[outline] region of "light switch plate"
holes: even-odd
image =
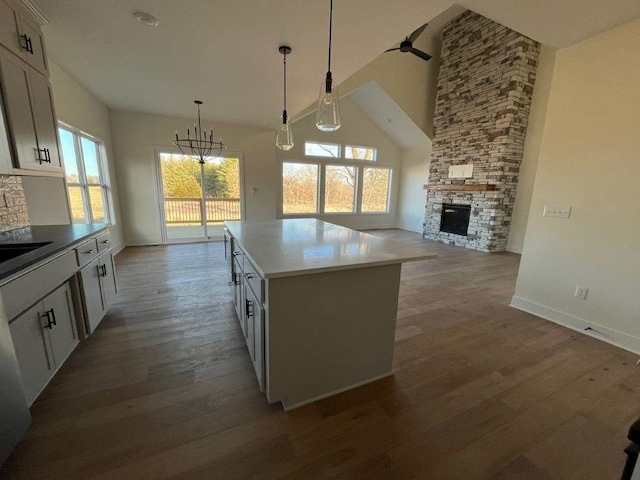
[[[548,217],[565,218],[569,218],[571,212],[572,206],[553,206],[545,205],[543,213],[543,216]]]

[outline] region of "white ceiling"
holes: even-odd
[[[31,0],[51,23],[44,28],[49,56],[111,108],[185,117],[195,116],[193,99],[203,99],[203,119],[276,128],[282,107],[282,57],[278,52],[278,45],[287,44],[294,50],[288,58],[288,108],[291,115],[300,112],[316,98],[327,67],[329,0]],[[335,0],[334,5],[334,34],[332,71],[337,82],[350,76],[423,23],[432,20],[455,4],[449,0]],[[550,46],[560,48],[640,17],[640,0],[463,0],[458,3]],[[131,16],[134,11],[147,11],[159,18],[160,26],[153,28],[142,26]]]

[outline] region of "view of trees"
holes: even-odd
[[[316,213],[318,209],[318,187],[319,165],[284,162],[283,167],[283,213],[287,214],[306,213]],[[328,213],[345,212],[353,212],[355,208],[355,195],[357,180],[358,168],[353,166],[327,165],[325,171],[324,211]],[[364,167],[362,171],[362,197],[361,212],[386,212],[388,207],[388,198],[390,174],[390,168],[374,168]]]
[[[162,175],[165,198],[201,198],[204,189],[205,198],[239,198],[240,194],[239,175],[239,160],[235,158],[215,158],[208,161],[204,164],[204,180],[201,179],[201,171],[199,162],[187,156],[175,154],[161,154]]]

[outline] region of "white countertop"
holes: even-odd
[[[264,278],[272,278],[355,268],[384,265],[423,260],[437,256],[432,252],[404,245],[390,240],[315,219],[294,219],[259,221],[228,221],[224,223],[231,233],[240,243],[246,254]]]

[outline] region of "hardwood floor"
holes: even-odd
[[[438,252],[437,259],[403,265],[393,376],[289,412],[268,404],[259,390],[230,299],[222,243],[128,248],[116,257],[120,291],[117,303],[91,338],[82,342],[32,407],[33,425],[1,472],[0,477],[8,479],[307,479],[328,478],[464,480],[618,479],[623,469],[627,429],[639,413],[640,379],[633,354],[508,307],[514,287],[519,257],[513,254],[485,254],[424,240],[417,234],[394,229],[370,232]]]

